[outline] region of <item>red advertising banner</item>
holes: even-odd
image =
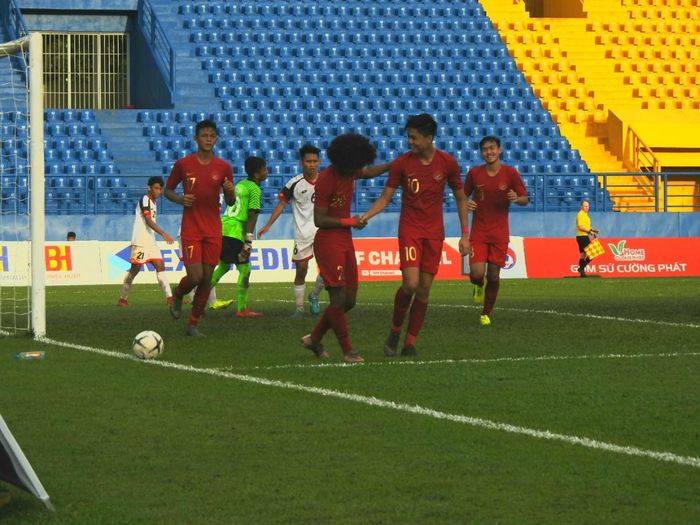
[[[356,257],[358,265],[359,281],[376,281],[401,280],[401,274],[399,266],[398,238],[357,238],[353,240],[356,251]],[[443,243],[443,252],[440,267],[436,279],[447,280],[464,279],[461,274],[462,259],[458,251],[447,243]]]
[[[606,253],[591,261],[586,269],[586,273],[608,277],[645,277],[700,276],[700,237],[690,237],[688,238],[623,238],[599,239]],[[527,273],[528,278],[557,278],[578,275],[578,248],[575,238],[524,238]]]

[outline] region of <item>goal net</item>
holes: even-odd
[[[44,252],[45,229],[44,210],[43,75],[41,33],[32,34],[0,45],[0,336],[24,332],[43,337],[46,331],[45,306]]]

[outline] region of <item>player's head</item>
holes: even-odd
[[[589,203],[588,199],[583,199],[581,202],[580,209],[585,212],[587,213],[589,211],[590,207],[590,201]]]
[[[494,136],[485,136],[480,140],[479,145],[480,153],[482,157],[487,164],[493,164],[500,161],[501,149],[501,143],[499,138]]]
[[[248,178],[257,182],[261,182],[267,178],[268,172],[266,161],[263,158],[255,156],[250,156],[245,159],[244,168]]]
[[[420,153],[432,150],[433,146],[433,140],[437,133],[437,123],[431,115],[424,113],[423,114],[415,115],[409,117],[406,123],[405,128],[408,140],[408,144],[413,153]]]
[[[66,241],[75,241],[77,236],[76,237],[76,233],[72,231],[69,231],[67,232]]]
[[[147,185],[149,189],[149,193],[153,199],[159,198],[163,190],[164,182],[163,178],[160,176],[153,176],[148,179]]]
[[[302,146],[299,150],[300,163],[305,177],[311,178],[315,177],[318,172],[318,169],[320,165],[320,149],[308,143]]]
[[[206,119],[197,123],[195,127],[195,135],[194,139],[197,144],[200,151],[211,152],[216,143],[218,136],[218,132],[216,124],[213,120]]]
[[[326,153],[330,161],[342,176],[350,176],[358,170],[372,163],[376,157],[376,150],[366,137],[353,133],[347,133],[335,137],[327,149]]]

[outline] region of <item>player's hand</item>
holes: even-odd
[[[362,229],[367,225],[367,221],[364,217],[357,215],[353,216],[353,218],[355,220],[355,224],[352,227],[356,229]]]
[[[182,200],[182,205],[186,207],[191,207],[194,203],[197,197],[193,194],[184,194]]]
[[[510,202],[514,202],[518,200],[519,197],[518,196],[516,192],[512,189],[510,189],[507,193],[506,195],[508,199]]]
[[[166,232],[164,232],[162,238],[163,236],[164,241],[168,242],[166,243],[168,244],[172,244],[174,243],[174,239]]]
[[[223,186],[224,191],[234,191],[234,185],[231,180],[225,179],[222,186]]]
[[[270,226],[266,225],[265,225],[258,230],[257,234],[258,238],[260,238],[268,231],[269,231]]]
[[[468,236],[462,236],[459,241],[458,245],[460,256],[470,256],[472,251],[470,243]]]
[[[241,250],[238,255],[238,258],[241,263],[247,262],[249,260],[252,248],[252,243],[246,242]]]
[[[469,211],[473,211],[477,209],[477,204],[474,200],[470,199],[468,200],[467,201],[467,207]]]

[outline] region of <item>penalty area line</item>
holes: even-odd
[[[269,387],[279,388],[348,401],[375,407],[419,415],[480,428],[528,436],[533,438],[560,442],[630,456],[641,457],[700,469],[700,458],[644,449],[630,446],[622,446],[585,437],[557,433],[546,430],[540,430],[468,416],[448,413],[424,407],[380,399],[375,397],[348,393],[331,389],[309,386],[288,382],[206,368],[199,368],[172,362],[157,360],[149,360],[141,363],[153,366],[206,375]],[[132,361],[138,361],[129,354],[58,341],[48,338],[38,338],[37,341],[47,344]]]

